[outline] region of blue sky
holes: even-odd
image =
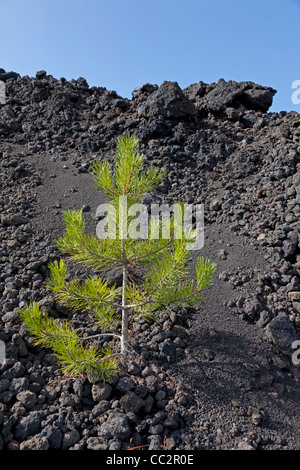
[[[159,85],[165,80],[177,81],[182,88],[201,80],[207,83],[216,82],[220,77],[226,80],[251,81],[275,88],[277,92],[271,111],[292,110],[300,111],[300,104],[292,104],[292,82],[300,79],[300,0],[188,0],[18,0],[0,0],[1,47],[0,52],[0,66],[9,71],[13,70],[23,75],[35,76],[36,71],[43,69],[56,78],[64,77],[70,79],[82,76],[87,79],[90,86],[94,85],[117,91],[119,95],[130,98],[134,88],[145,83],[154,83]]]

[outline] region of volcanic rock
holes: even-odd
[[[267,326],[266,329],[266,337],[283,353],[287,355],[292,355],[292,344],[297,338],[296,331],[293,324],[286,315],[276,316]]]
[[[172,82],[164,81],[157,91],[151,94],[146,101],[138,110],[138,115],[148,118],[158,116],[162,116],[166,118],[177,119],[190,117],[196,115],[196,110],[192,102],[188,99],[179,86],[177,82]]]

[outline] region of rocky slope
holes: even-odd
[[[299,338],[300,288],[299,198],[300,194],[300,118],[296,112],[268,113],[276,90],[249,82],[219,81],[213,84],[197,83],[182,90],[176,82],[164,82],[161,86],[146,84],[135,89],[129,101],[102,87],[89,87],[84,77],[74,80],[56,79],[41,70],[34,78],[0,70],[0,79],[6,83],[6,104],[0,105],[1,248],[0,253],[0,338],[6,345],[7,359],[0,369],[0,449],[121,449],[131,447],[146,449],[300,449],[300,420],[298,412],[300,370],[292,360],[292,342]],[[130,369],[115,380],[114,385],[91,384],[84,378],[73,381],[62,377],[50,352],[35,347],[19,320],[18,311],[27,301],[35,300],[56,319],[70,315],[56,303],[45,288],[49,262],[59,257],[53,242],[63,231],[61,210],[84,208],[88,230],[94,231],[96,207],[104,200],[91,187],[90,165],[93,160],[106,158],[113,162],[116,136],[127,132],[137,134],[145,160],[167,170],[167,178],[151,199],[168,203],[181,200],[195,204],[203,202],[205,209],[205,247],[198,253],[192,253],[191,268],[197,254],[208,256],[218,264],[214,285],[206,292],[206,301],[193,311],[175,311],[169,318],[162,311],[160,324],[148,327],[142,322],[132,326],[132,342],[137,354]],[[72,323],[86,333],[95,332],[89,319],[79,314],[72,316]],[[111,273],[111,280],[118,280],[118,273]],[[85,273],[78,268],[77,275]]]

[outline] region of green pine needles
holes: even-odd
[[[107,203],[105,207],[101,236],[86,234],[82,211],[64,211],[65,233],[56,243],[59,250],[67,259],[49,264],[50,276],[47,286],[53,293],[56,300],[72,311],[93,313],[95,322],[101,326],[102,333],[88,337],[82,335],[66,321],[56,320],[43,313],[35,302],[26,305],[20,312],[20,317],[29,333],[33,336],[35,344],[52,349],[65,374],[74,377],[86,375],[93,381],[110,381],[117,372],[120,360],[124,363],[129,360],[129,319],[141,316],[148,320],[154,318],[157,311],[175,306],[196,306],[203,300],[202,290],[211,284],[216,265],[209,260],[199,257],[196,264],[194,280],[189,277],[188,268],[190,254],[189,243],[197,238],[197,231],[193,229],[187,230],[183,227],[183,203],[176,206],[171,217],[162,221],[162,217],[152,217],[148,222],[148,212],[141,203],[146,194],[156,188],[166,175],[152,165],[143,171],[143,157],[139,151],[138,138],[128,135],[118,137],[114,171],[107,161],[93,163],[92,170],[95,189],[106,195]],[[85,282],[67,275],[67,261],[79,263],[93,269],[96,275],[86,277]],[[110,286],[105,279],[105,273],[116,267],[122,269],[122,287]],[[94,340],[101,337],[118,338],[119,348],[115,351],[108,347],[100,349]],[[135,283],[133,274],[141,266],[146,275]]]

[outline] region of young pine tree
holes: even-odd
[[[105,219],[106,231],[103,236],[86,234],[82,211],[67,211],[63,213],[65,225],[65,234],[56,241],[59,250],[71,261],[83,264],[94,271],[97,275],[88,276],[84,283],[75,277],[67,276],[67,262],[63,259],[49,264],[50,276],[47,286],[53,293],[56,299],[72,311],[93,312],[95,322],[101,325],[102,334],[85,337],[73,328],[67,320],[63,321],[56,320],[41,312],[38,304],[34,302],[27,304],[20,312],[20,316],[30,334],[34,337],[35,343],[52,349],[62,367],[63,372],[72,376],[87,375],[93,381],[99,380],[110,381],[117,372],[119,363],[118,358],[125,362],[129,360],[129,317],[142,316],[147,319],[155,318],[155,312],[176,305],[196,306],[203,300],[201,290],[211,284],[216,265],[208,260],[199,257],[196,264],[195,281],[188,276],[188,264],[190,252],[188,245],[198,235],[194,229],[187,234],[182,225],[182,212],[177,218],[174,213],[169,221],[164,220],[164,232],[161,217],[152,217],[148,225],[140,224],[140,237],[136,235],[137,231],[135,205],[140,203],[148,192],[156,188],[164,178],[164,173],[152,166],[143,172],[143,156],[139,153],[138,140],[133,136],[120,136],[117,141],[114,172],[107,161],[94,163],[92,169],[93,178],[96,189],[106,195],[108,208]],[[103,275],[111,269],[117,267],[122,269],[122,287],[110,286]],[[94,340],[103,336],[108,338],[118,338],[120,348],[114,351],[110,347],[99,348]],[[143,266],[146,275],[138,282],[134,282],[131,273]]]

